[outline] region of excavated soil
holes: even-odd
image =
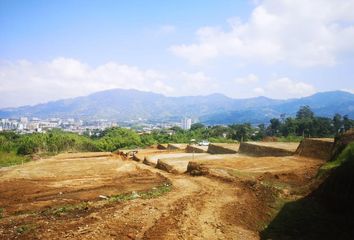
[[[2,212],[0,216],[0,239],[153,239],[259,239],[259,233],[273,217],[275,197],[279,194],[278,190],[264,183],[268,182],[289,183],[300,186],[309,182],[322,161],[295,157],[273,158],[269,157],[257,158],[233,154],[216,155],[204,154],[195,154],[195,158],[205,158],[200,164],[213,173],[204,176],[194,177],[187,174],[177,175],[135,161],[127,160],[119,155],[84,153],[80,155],[60,155],[53,158],[35,161],[23,165],[0,170],[0,208]],[[135,194],[166,186],[172,185],[170,190],[159,195],[145,198],[136,197],[123,201],[109,201],[101,197],[127,193]],[[155,152],[148,150],[145,158],[156,162],[164,157],[177,158],[189,158],[193,155],[187,153],[161,154],[156,157]],[[61,211],[63,206],[79,206],[64,214],[53,214],[53,208]],[[207,161],[209,157],[214,160]]]
[[[307,138],[303,140],[302,140],[299,146],[296,151],[296,154],[300,156],[315,158],[322,159],[327,161],[331,159],[332,154],[332,150],[334,143],[334,139],[328,138]]]
[[[209,144],[209,146],[207,152],[211,154],[233,154],[238,152],[240,144],[236,143],[231,143],[233,144],[227,143],[211,143],[213,144]]]
[[[208,175],[230,177],[235,177],[243,179],[279,179],[283,177],[286,183],[288,178],[293,179],[299,178],[301,182],[311,178],[317,171],[320,166],[323,165],[324,161],[317,159],[306,158],[297,156],[273,157],[254,157],[238,154],[230,155],[222,159],[222,155],[217,155],[218,159],[207,158],[189,162],[187,170],[191,175]]]
[[[299,145],[299,143],[293,143],[273,142],[242,142],[240,145],[239,149],[239,153],[246,154],[248,155],[261,157],[264,156],[290,156],[294,154],[296,150]]]

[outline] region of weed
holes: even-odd
[[[89,206],[90,205],[86,202],[84,202],[82,203],[70,205],[65,205],[49,209],[49,210],[44,211],[44,214],[49,215],[51,215],[62,216],[75,211],[79,211],[88,210]]]
[[[6,167],[10,166],[24,163],[29,161],[30,160],[28,157],[24,156],[18,155],[14,152],[4,152],[0,151],[0,167]]]
[[[172,185],[168,183],[166,183],[162,185],[152,189],[150,191],[144,192],[140,194],[141,198],[146,199],[155,198],[161,196],[166,193],[171,191],[172,187]]]
[[[128,193],[127,193],[111,196],[109,199],[110,202],[119,202],[132,200],[137,198],[148,199],[155,198],[160,196],[172,190],[172,185],[169,183],[165,183],[165,184],[155,187],[148,191],[138,192],[132,191],[134,192]]]
[[[21,225],[16,228],[16,232],[19,234],[25,234],[34,230],[35,230],[36,226],[33,224],[23,224],[25,225]]]
[[[4,218],[3,217],[4,208],[3,210],[3,208],[0,208],[0,219]]]
[[[349,161],[353,161],[354,157],[354,143],[350,143],[339,155],[334,161],[332,161],[328,162],[321,167],[318,172],[317,177],[318,178],[323,178],[321,177],[328,175],[331,170],[336,168],[340,166],[344,163]]]

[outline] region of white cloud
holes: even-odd
[[[191,73],[187,72],[183,72],[178,76],[180,83],[180,87],[182,91],[192,95],[216,92],[215,91],[217,87],[218,87],[216,83],[212,81],[213,80],[209,77],[203,72],[193,72]]]
[[[254,84],[258,82],[259,80],[258,76],[254,74],[253,75],[252,73],[244,77],[237,78],[233,81],[237,84]]]
[[[176,55],[186,59],[194,64],[200,64],[207,60],[222,57],[235,57],[241,61],[271,63],[283,62],[288,64],[300,66],[332,65],[337,63],[341,55],[354,51],[354,0],[299,0],[295,1],[281,0],[259,0],[248,21],[242,22],[236,18],[229,20],[229,31],[216,27],[202,27],[196,33],[198,41],[195,43],[171,46],[170,50]]]
[[[0,107],[15,106],[36,103],[88,94],[94,92],[114,88],[146,90],[163,93],[170,93],[175,90],[165,82],[166,76],[154,70],[149,69],[145,70],[136,67],[114,62],[110,62],[96,67],[92,67],[75,59],[65,58],[57,58],[49,62],[44,62],[36,63],[24,60],[13,62],[0,62]]]
[[[259,87],[255,88],[254,87],[253,91],[257,96],[262,95],[266,94],[265,93],[265,90],[263,88]]]
[[[219,54],[217,47],[210,44],[205,44],[201,43],[199,44],[184,45],[172,46],[170,49],[174,54],[180,57],[188,59],[191,63],[196,64],[201,64],[204,60],[214,58],[218,56]]]
[[[266,85],[265,90],[265,95],[271,98],[284,99],[292,98],[296,98],[308,96],[314,94],[316,91],[315,87],[309,84],[302,82],[298,82],[285,77],[282,78],[276,79],[271,81]]]

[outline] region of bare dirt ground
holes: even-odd
[[[257,173],[257,178],[247,177],[242,178],[232,174],[227,177],[221,174],[195,177],[186,174],[174,175],[135,161],[124,160],[118,155],[105,154],[85,153],[81,154],[69,154],[32,162],[19,166],[0,170],[0,208],[2,212],[0,219],[0,239],[168,239],[259,239],[258,233],[271,218],[273,210],[272,205],[276,192],[260,182],[274,178],[283,182],[282,173],[287,174],[292,171],[298,184],[304,183],[313,177],[320,162],[296,157],[276,158],[254,158],[245,156],[230,160],[229,154],[216,161],[208,161],[208,167],[222,172],[228,169],[235,169],[249,173]],[[143,198],[141,192],[157,189],[162,185],[167,186],[173,186],[161,195]],[[137,193],[137,197],[132,197],[123,201],[112,201],[100,198],[99,195],[108,196],[116,195],[128,192],[132,196]]]

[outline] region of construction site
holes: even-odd
[[[315,239],[322,236],[333,237],[337,236],[340,231],[343,237],[353,236],[340,230],[332,230],[330,235],[323,229],[316,231],[307,230],[302,232],[296,224],[283,226],[277,223],[287,205],[302,201],[315,192],[324,180],[318,177],[319,169],[332,157],[335,146],[334,139],[306,139],[299,143],[269,142],[251,142],[220,144],[213,143],[208,146],[181,144],[162,144],[145,149],[120,150],[116,152],[80,153],[67,153],[34,161],[21,165],[0,169],[0,239],[185,239]],[[289,226],[290,232],[285,231]]]

